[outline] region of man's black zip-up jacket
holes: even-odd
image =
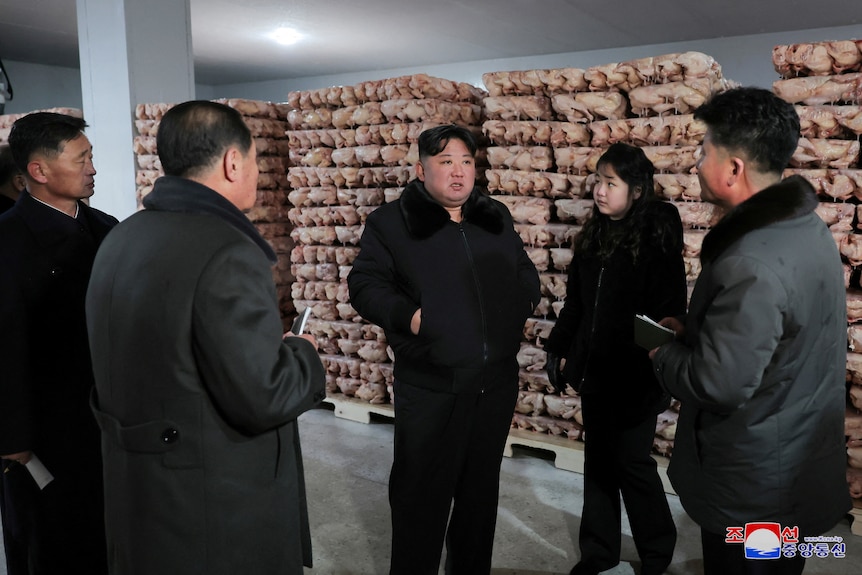
[[[538,274],[514,228],[511,215],[506,207],[475,188],[462,208],[462,220],[459,224],[451,220],[447,211],[429,195],[420,180],[413,180],[404,190],[400,199],[380,207],[368,216],[360,245],[360,250],[348,279],[351,303],[363,318],[382,327],[395,354],[394,375],[399,382],[442,391],[474,393],[505,382],[517,381],[517,355],[522,337],[524,323],[538,304],[540,296]],[[419,307],[422,312],[419,335],[410,333],[411,318]]]

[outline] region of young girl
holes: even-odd
[[[557,391],[563,391],[567,384],[580,393],[585,434],[584,503],[579,536],[581,558],[569,575],[599,573],[620,563],[621,531],[620,495],[625,505],[644,575],[663,573],[671,561],[677,535],[655,462],[650,455],[658,415],[669,403],[654,377],[648,351],[634,344],[634,314],[645,314],[656,320],[685,313],[686,283],[682,252],[682,223],[675,207],[654,197],[654,166],[640,148],[615,143],[601,156],[597,165],[598,181],[593,190],[593,214],[574,241],[574,256],[569,270],[566,301],[545,346],[549,379]]]

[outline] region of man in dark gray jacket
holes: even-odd
[[[446,574],[482,575],[490,572],[497,507],[500,464],[518,393],[518,352],[525,322],[539,301],[539,276],[514,228],[509,210],[474,186],[476,143],[470,130],[449,124],[424,131],[419,138],[418,178],[407,185],[399,200],[383,206],[369,216],[361,242],[361,249],[348,280],[352,305],[366,319],[382,327],[394,352],[395,455],[389,483],[393,533],[390,575],[437,575],[444,536],[448,536]]]
[[[694,113],[707,127],[698,172],[703,198],[728,211],[704,239],[701,255],[703,270],[693,291],[685,324],[667,317],[663,322],[676,330],[679,340],[651,352],[660,383],[682,404],[669,476],[687,513],[701,526],[705,573],[802,573],[805,559],[796,545],[833,527],[850,510],[844,437],[846,338],[845,288],[839,253],[827,227],[814,211],[819,202],[810,183],[798,176],[780,179],[797,145],[800,126],[794,107],[764,89],[740,88],[716,95]]]
[[[302,575],[304,565],[311,567],[311,549],[297,417],[324,399],[324,371],[312,336],[284,337],[271,270],[276,255],[242,212],[255,204],[258,172],[255,145],[238,111],[214,102],[192,101],[173,107],[162,117],[156,142],[165,174],[143,200],[145,208],[117,226],[104,242],[95,260],[86,305],[96,387],[93,406],[101,431],[105,479],[105,509],[111,574]]]

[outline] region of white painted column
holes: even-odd
[[[136,211],[135,160],[133,149],[135,106],[140,103],[173,103],[193,99],[195,89],[189,0],[77,0],[77,14],[84,117],[89,126],[86,131],[94,149],[94,162],[97,171],[95,193],[89,204],[122,220]]]

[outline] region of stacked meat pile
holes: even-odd
[[[288,108],[284,104],[238,99],[223,99],[218,101],[238,110],[251,130],[255,145],[259,170],[257,200],[255,205],[247,215],[262,235],[272,245],[278,256],[278,262],[274,269],[274,278],[279,294],[279,304],[285,326],[289,326],[289,321],[295,312],[290,294],[293,278],[290,267],[290,253],[293,247],[287,215],[288,186],[286,172],[289,151],[286,133]],[[163,174],[156,147],[156,135],[161,117],[174,104],[141,104],[136,107],[136,118],[135,123],[138,134],[134,139],[134,151],[136,155],[136,181],[138,206],[146,194],[150,192],[156,179]]]
[[[356,254],[366,216],[379,205],[397,198],[403,188],[415,175],[414,165],[418,162],[417,139],[422,130],[450,122],[472,127],[480,136],[482,90],[466,84],[420,74],[288,94],[290,165],[288,172],[291,208],[288,213],[296,245],[291,254],[292,272],[296,278],[291,294],[296,309],[313,308],[308,331],[316,336],[328,374],[327,391],[376,403],[390,402],[393,358],[381,329],[364,321],[350,305],[346,279]]]
[[[8,142],[9,133],[14,122],[20,118],[32,112],[25,113],[0,115],[0,144],[4,144]],[[80,109],[72,108],[59,107],[36,111],[59,113],[65,114],[80,118],[84,116]]]
[[[847,362],[849,390],[845,427],[847,437],[848,467],[847,475],[851,496],[862,499],[862,289],[857,268],[862,262],[862,221],[859,210],[862,197],[862,164],[860,160],[859,138],[862,133],[862,39],[776,46],[773,51],[773,65],[782,78],[773,84],[775,93],[795,105],[801,121],[802,137],[794,159],[795,165],[787,173],[801,173],[814,184],[822,198],[820,213],[832,230],[846,266],[849,352]]]
[[[698,255],[704,233],[719,218],[712,205],[701,202],[698,181],[693,173],[705,127],[694,120],[691,112],[714,93],[729,87],[714,59],[700,52],[685,52],[581,69],[572,68],[487,73],[482,77],[490,95],[485,101],[487,120],[482,126],[491,142],[487,155],[491,168],[486,175],[490,192],[509,206],[532,260],[540,271],[543,299],[534,319],[529,320],[519,359],[521,367],[521,389],[513,426],[578,439],[582,438],[579,396],[553,394],[544,372],[545,356],[543,345],[565,298],[567,267],[572,258],[571,241],[593,209],[591,194],[597,160],[611,143],[621,142],[642,147],[658,170],[655,180],[657,193],[678,207],[685,227],[687,276],[692,283],[700,271]],[[662,455],[671,454],[678,407],[676,403],[658,418],[654,450]]]

